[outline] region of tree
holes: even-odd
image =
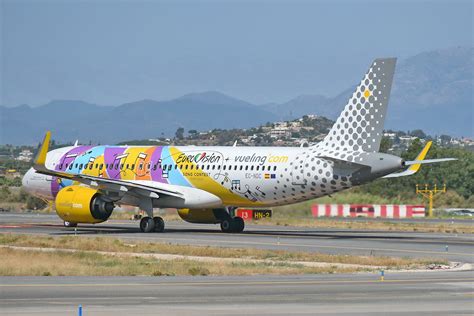
[[[410,135],[421,139],[426,139],[427,137],[427,136],[421,129],[418,129],[411,131]]]
[[[180,127],[176,130],[175,135],[175,137],[180,140],[184,139],[184,128]]]
[[[387,153],[390,148],[391,148],[392,144],[392,142],[390,138],[388,137],[382,137],[380,145],[380,152],[385,153]]]

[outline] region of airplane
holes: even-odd
[[[322,141],[309,147],[163,146],[89,146],[74,145],[49,151],[51,132],[47,132],[31,169],[25,174],[22,183],[27,191],[40,197],[54,201],[57,214],[63,220],[66,227],[74,227],[78,224],[104,222],[110,217],[116,205],[134,205],[146,213],[139,225],[142,232],[164,232],[165,223],[162,218],[154,215],[154,208],[175,208],[182,219],[190,223],[219,224],[222,231],[228,233],[238,233],[244,231],[244,220],[234,214],[238,207],[259,208],[291,204],[331,194],[384,177],[389,178],[407,176],[416,173],[422,164],[456,160],[452,158],[424,160],[431,143],[427,144],[415,161],[404,161],[401,157],[379,152],[383,129],[397,58],[375,59],[334,124]]]

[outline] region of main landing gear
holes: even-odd
[[[146,233],[155,232],[163,232],[164,230],[165,225],[164,220],[160,217],[151,217],[145,216],[147,217],[143,217],[140,221],[140,227],[141,231]]]
[[[148,216],[141,218],[140,223],[140,230],[145,233],[156,232],[163,232],[164,230],[165,224],[162,218],[153,216],[153,204],[151,198],[142,198],[139,204],[139,208],[147,213]]]
[[[243,231],[245,227],[245,225],[244,220],[240,217],[233,217],[233,218],[229,216],[229,218],[227,219],[222,220],[220,224],[222,232],[229,233],[239,233]]]
[[[77,223],[70,222],[68,221],[64,221],[64,226],[67,227],[77,227]]]

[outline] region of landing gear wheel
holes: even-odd
[[[163,232],[164,230],[165,225],[164,220],[160,217],[153,217],[154,225],[155,232]]]
[[[231,219],[226,219],[221,222],[221,230],[226,233],[239,233],[243,231],[245,226],[243,219],[240,217],[235,217]]]
[[[155,227],[155,221],[150,217],[143,217],[140,222],[140,228],[142,232],[148,233],[154,231]]]
[[[231,224],[233,223],[231,219],[224,219],[220,224],[220,225],[222,232],[228,233],[232,232],[233,225]]]
[[[68,221],[64,221],[64,226],[67,227],[77,227],[77,223],[70,222]]]
[[[245,226],[244,220],[240,217],[234,217],[233,220],[233,232],[240,233],[244,230]]]

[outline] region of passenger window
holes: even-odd
[[[273,169],[273,171],[276,171],[277,167],[278,166],[274,166]]]
[[[99,169],[102,170],[104,165],[102,164],[100,164]]]
[[[139,164],[139,170],[142,170],[143,168],[143,164]]]
[[[250,169],[251,170],[253,171],[254,170],[254,166],[252,165]]]
[[[129,169],[129,164],[126,164],[126,169]]]
[[[154,164],[153,166],[153,170],[156,170],[157,168],[157,164]]]
[[[259,167],[261,166],[256,166],[256,171],[259,171]]]
[[[132,164],[131,169],[134,170],[135,168],[135,164]]]
[[[224,165],[223,168],[223,170],[226,170],[226,165]]]
[[[174,166],[175,171],[178,167],[178,165],[174,165]]]
[[[246,165],[245,168],[246,172],[248,169],[248,165]]]
[[[69,168],[68,167],[68,163],[65,164],[65,169]]]
[[[215,167],[217,166],[213,165],[212,166],[212,170],[215,170]]]
[[[211,169],[210,168],[210,165],[207,165],[207,170]]]
[[[267,170],[270,171],[271,170],[271,166],[268,166]]]
[[[150,163],[148,163],[147,166],[147,170],[150,170]]]
[[[90,170],[92,170],[93,166],[92,162],[89,167]]]
[[[124,168],[124,164],[120,164],[120,169],[123,170]]]
[[[72,163],[69,167],[69,170],[72,170],[73,166],[73,165]]]
[[[85,164],[84,167],[84,169],[87,169],[88,168],[88,164]]]
[[[78,168],[78,164],[76,162],[75,167],[76,168]]]
[[[234,167],[234,170],[237,170],[238,166],[236,164]]]
[[[170,171],[172,169],[172,165],[170,164],[168,167],[168,171]]]
[[[240,168],[240,170],[243,170],[243,165],[241,165]]]
[[[59,167],[60,170],[62,170],[62,166],[64,165],[60,164]]]
[[[80,164],[79,167],[80,170],[82,170],[83,164]]]
[[[193,166],[191,163],[190,170],[193,170],[194,166],[194,164]]]

